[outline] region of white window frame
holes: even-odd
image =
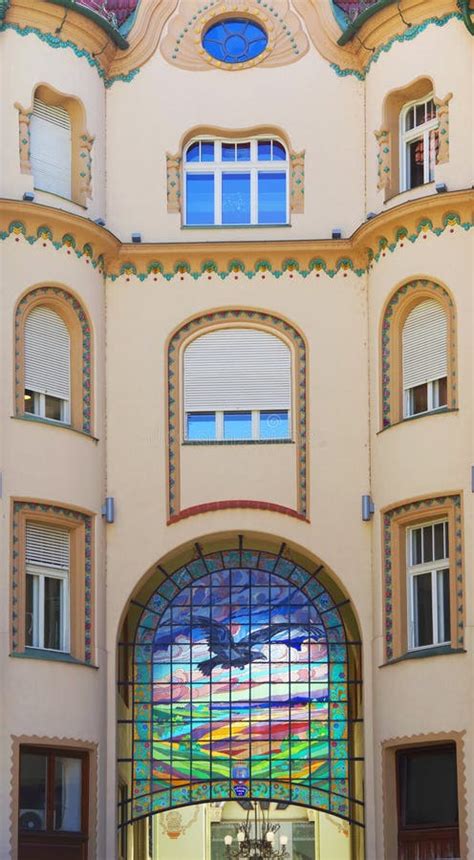
[[[25,414],[35,416],[57,424],[70,424],[70,406],[69,401],[56,396],[57,395],[47,395],[44,393],[35,391],[34,389],[25,389],[25,398],[26,396],[26,391],[32,391],[33,395],[33,412],[27,412],[25,409]],[[46,416],[46,396],[52,397],[60,403],[61,419],[56,419]]]
[[[408,528],[406,532],[407,585],[408,633],[408,651],[424,650],[450,644],[451,640],[450,629],[448,633],[450,638],[440,640],[439,635],[438,613],[439,608],[437,580],[439,573],[447,570],[450,577],[450,566],[449,557],[418,564],[413,564],[413,535],[417,530],[445,523],[445,533],[449,542],[450,538],[449,531],[449,519],[443,518],[427,522],[420,523]],[[415,581],[416,577],[427,573],[431,575],[431,586],[433,633],[433,642],[428,645],[415,645],[416,637],[416,620]],[[434,554],[434,529],[433,531],[433,556]]]
[[[410,109],[414,108],[416,113],[416,106],[425,105],[434,98],[434,92],[420,99],[414,100],[404,105],[401,111],[400,116],[399,136],[400,144],[400,191],[403,192],[419,186],[412,186],[409,172],[408,145],[418,140],[423,140],[424,148],[424,185],[434,181],[434,175],[431,177],[430,150],[430,133],[439,128],[439,119],[436,111],[434,119],[428,121],[407,131],[405,128],[406,122],[406,117]],[[433,162],[433,175],[435,165]]]
[[[69,571],[42,565],[26,562],[26,576],[33,576],[32,636],[33,644],[25,647],[51,651],[55,653],[65,652],[70,653],[70,621]],[[46,648],[44,642],[45,600],[45,578],[59,579],[62,583],[60,613],[60,649],[55,649]]]
[[[288,148],[282,140],[274,136],[268,135],[261,135],[250,139],[217,139],[210,136],[204,136],[191,140],[186,146],[182,158],[183,170],[183,226],[205,229],[211,227],[237,228],[286,226],[290,226],[289,159]],[[222,174],[229,173],[250,173],[250,222],[246,224],[222,224]],[[258,173],[274,172],[285,173],[286,177],[286,222],[258,222]],[[194,224],[188,225],[186,220],[187,206],[187,175],[192,173],[212,173],[214,177],[214,222],[210,224]],[[258,141],[275,141],[285,148],[286,160],[258,160]],[[208,161],[186,162],[187,151],[195,144],[202,142],[214,142],[214,161]],[[242,144],[250,144],[250,161],[222,161],[222,144]]]
[[[251,441],[262,441],[266,443],[285,441],[292,441],[292,432],[291,409],[277,409],[273,410],[266,408],[260,410],[241,409],[211,410],[189,410],[184,413],[184,438],[185,442],[198,443],[204,444],[206,442],[224,442],[230,444],[244,443]],[[251,439],[244,440],[240,439],[233,440],[224,438],[224,414],[235,414],[240,412],[246,414],[251,412],[251,424],[252,432]],[[261,439],[260,432],[260,421],[262,412],[288,412],[288,436]],[[215,422],[216,434],[214,439],[206,440],[190,440],[188,437],[188,415],[201,414],[215,415]]]
[[[447,404],[439,404],[439,385],[440,379],[444,379],[447,377],[440,377],[421,384],[427,385],[427,409],[422,412],[414,412],[412,402],[412,393],[414,389],[419,387],[418,385],[405,389],[404,404],[404,417],[409,418],[427,414],[427,413],[447,408]]]

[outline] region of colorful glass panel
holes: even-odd
[[[351,819],[356,799],[351,798],[349,780],[352,734],[349,712],[349,680],[348,645],[341,614],[328,591],[304,569],[283,558],[250,550],[229,550],[197,559],[174,573],[154,592],[140,617],[134,647],[133,764],[134,798],[131,818],[189,803],[242,798],[267,799],[316,807]]]

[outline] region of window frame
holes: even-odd
[[[212,444],[217,442],[231,444],[235,444],[249,442],[263,442],[267,443],[276,442],[293,442],[292,422],[291,418],[292,408],[271,410],[266,408],[262,409],[207,410],[203,411],[191,410],[187,411],[183,410],[184,416],[183,441],[186,443],[191,443]],[[288,435],[279,437],[262,437],[261,432],[261,415],[268,412],[281,413],[286,412],[288,417]],[[189,438],[188,425],[188,418],[193,415],[213,415],[215,418],[215,437],[204,440],[194,440]],[[250,414],[251,430],[251,439],[234,439],[225,437],[225,416],[240,413],[244,415]]]
[[[448,594],[451,576],[451,568],[449,554],[442,559],[433,559],[432,561],[415,564],[413,560],[413,538],[414,532],[440,524],[445,525],[444,536],[444,545],[449,544],[449,519],[445,517],[412,525],[406,528],[406,559],[407,581],[407,611],[408,617],[407,622],[408,628],[407,648],[409,652],[419,651],[451,644],[451,608],[449,604],[449,638],[439,639],[439,614],[445,607],[440,605],[438,590],[438,574],[448,571]],[[415,585],[416,577],[431,574],[431,597],[433,642],[429,644],[417,645],[415,643],[418,636],[416,617],[416,606]]]
[[[80,750],[63,746],[57,747],[38,744],[21,743],[19,747],[18,760],[18,801],[17,830],[19,843],[24,842],[26,846],[45,841],[46,848],[51,839],[56,839],[74,844],[87,842],[89,835],[90,820],[89,810],[90,784],[90,754],[88,750]],[[56,758],[72,758],[81,760],[81,831],[62,831],[54,828],[54,805],[55,795],[54,788],[55,766]],[[44,830],[30,832],[20,829],[21,806],[20,802],[21,782],[21,760],[23,754],[45,756],[47,761],[46,778],[47,793],[46,791],[45,812],[46,826]]]
[[[182,167],[183,174],[182,179],[183,198],[182,213],[182,226],[199,229],[212,228],[234,228],[290,226],[290,153],[288,147],[282,139],[274,135],[259,134],[248,138],[222,138],[205,135],[190,139],[183,150]],[[248,223],[222,223],[222,178],[224,173],[250,174],[250,219]],[[214,221],[209,224],[187,224],[187,178],[189,174],[212,174],[214,181]],[[267,173],[285,173],[285,221],[269,222],[259,222],[258,217],[258,176]],[[203,142],[214,142],[214,159],[210,161],[187,162],[187,153],[194,144]],[[225,162],[222,158],[222,144],[245,144],[250,143],[250,160],[246,161],[230,160]],[[271,141],[273,151],[273,142],[277,142],[284,148],[286,156],[285,160],[258,160],[258,145],[259,141]]]
[[[400,155],[399,173],[400,193],[412,190],[434,182],[435,176],[436,157],[431,161],[431,149],[430,142],[431,132],[439,129],[439,119],[436,105],[434,101],[434,91],[422,98],[413,100],[404,104],[400,112],[399,127]],[[413,185],[409,173],[410,165],[408,155],[408,145],[419,140],[423,140],[423,165],[424,181],[418,185]],[[432,100],[435,108],[435,118],[406,131],[406,118],[411,108],[415,109],[422,105],[426,105]]]
[[[427,409],[417,412],[413,408],[413,393],[418,386],[413,386],[408,388],[404,388],[404,406],[403,419],[410,418],[428,414],[447,408],[447,403],[440,403],[440,382],[447,380],[447,376],[436,378],[421,384],[427,387]]]
[[[54,653],[70,653],[70,611],[69,588],[69,570],[65,571],[40,565],[29,564],[26,560],[25,567],[25,578],[32,577],[37,586],[33,585],[32,637],[37,644],[25,644],[25,649],[29,651],[34,649],[44,651],[50,651]],[[48,648],[44,643],[45,609],[45,580],[50,578],[59,580],[62,585],[60,599],[60,647],[56,649]],[[25,625],[28,613],[25,610]],[[35,603],[37,607],[35,612]]]

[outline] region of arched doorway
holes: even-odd
[[[169,571],[160,565],[144,593],[131,603],[129,630],[131,671],[125,683],[130,689],[127,719],[119,720],[129,740],[121,745],[120,764],[128,769],[129,792],[121,800],[121,822],[123,826],[165,811],[197,804],[247,800],[301,806],[325,812],[350,822],[359,833],[353,839],[353,858],[359,858],[363,823],[361,643],[350,601],[322,564],[312,570],[282,547],[276,552],[246,547],[241,537],[237,547],[208,552],[196,545],[190,558]]]

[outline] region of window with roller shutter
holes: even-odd
[[[69,579],[70,557],[70,536],[67,530],[49,526],[36,522],[26,522],[26,591],[25,614],[25,643],[27,647],[60,651],[69,651]]]
[[[229,442],[288,439],[291,435],[291,353],[289,347],[277,336],[254,329],[232,328],[213,331],[196,338],[185,350],[183,360],[185,428],[184,433],[186,441],[225,441]]]
[[[30,122],[30,157],[35,189],[50,192],[69,199],[72,197],[71,170],[72,162],[72,147],[71,120],[69,114],[64,108],[47,104],[36,97]]]
[[[402,362],[405,417],[439,409],[447,405],[447,317],[442,305],[437,301],[429,299],[418,304],[409,314],[403,327],[402,336]]]
[[[69,331],[63,319],[50,308],[41,306],[33,309],[26,318],[24,336],[25,412],[49,419],[68,423],[70,411],[71,364],[70,357],[71,348]]]

